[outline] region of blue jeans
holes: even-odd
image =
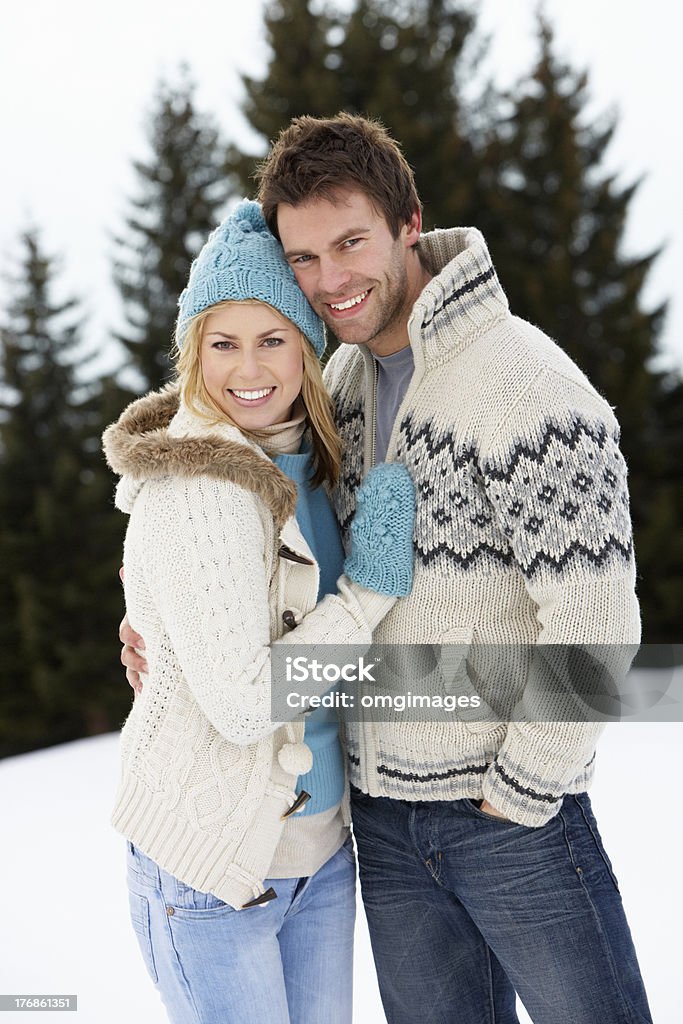
[[[279,897],[263,905],[237,911],[210,894],[198,892],[171,876],[128,842],[128,881],[131,916],[147,968],[160,994],[173,1024],[351,1024],[353,935],[355,912],[355,858],[350,840],[310,878],[269,879],[264,883],[277,891]]]
[[[558,815],[541,828],[531,828],[487,815],[471,800],[416,802],[370,797],[352,788],[352,807],[362,892],[385,1013],[391,1024],[517,1024],[515,990],[535,1024],[645,1024],[651,1017],[617,883],[586,794],[565,797]]]

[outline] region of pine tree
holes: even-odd
[[[647,514],[637,533],[636,554],[640,570],[639,593],[644,612],[646,639],[652,644],[679,645],[675,655],[679,660],[683,649],[683,632],[681,628],[681,609],[683,605],[683,465],[680,455],[683,445],[683,382],[680,373],[673,371],[664,378],[657,402],[657,434],[654,448],[650,450],[651,474],[647,481],[650,491]]]
[[[475,17],[467,5],[450,0],[358,0],[351,11],[340,11],[327,4],[322,14],[310,0],[277,0],[267,6],[264,23],[271,56],[264,78],[242,77],[246,95],[242,113],[266,146],[293,117],[304,113],[316,116],[332,116],[341,110],[380,118],[399,141],[416,173],[417,185],[425,204],[426,225],[471,222],[479,203],[478,166],[468,105],[463,104],[460,84],[484,51],[481,45],[474,51]],[[232,148],[229,163],[240,192],[253,192],[252,175],[257,157]]]
[[[484,52],[482,44],[476,45],[476,18],[468,6],[448,0],[359,0],[346,25],[346,34],[340,49],[339,75],[343,85],[346,109],[379,117],[401,145],[415,173],[418,190],[425,205],[425,227],[471,223],[478,207],[478,162],[471,106],[463,101],[462,81],[472,78],[477,61]]]
[[[226,175],[226,147],[211,119],[196,110],[193,85],[183,71],[177,84],[160,83],[148,123],[148,138],[151,154],[147,161],[135,161],[134,166],[139,182],[139,194],[130,201],[131,211],[126,220],[127,236],[116,238],[118,253],[114,267],[115,280],[127,310],[128,331],[116,336],[129,353],[140,378],[140,390],[158,388],[171,377],[170,352],[179,296],[186,284],[192,259],[218,220],[217,214],[229,195],[229,185]]]
[[[630,258],[621,251],[628,210],[638,185],[618,186],[615,175],[603,169],[604,158],[617,123],[614,115],[595,125],[586,118],[588,76],[561,62],[555,54],[552,28],[542,15],[539,19],[540,56],[531,74],[513,96],[510,116],[500,125],[495,164],[499,171],[497,190],[488,195],[487,234],[497,251],[497,264],[517,314],[541,325],[559,340],[602,392],[625,405],[642,406],[641,385],[652,377],[647,364],[657,352],[657,338],[664,307],[647,312],[642,309],[642,289],[657,252]]]
[[[615,115],[593,122],[587,117],[588,75],[574,70],[556,56],[553,32],[545,16],[538,14],[539,57],[533,69],[508,98],[509,113],[492,132],[485,174],[486,199],[478,222],[485,232],[513,312],[547,330],[582,368],[596,388],[614,405],[622,427],[622,447],[630,467],[630,488],[638,559],[642,577],[640,591],[648,640],[661,625],[651,585],[663,569],[648,559],[645,536],[658,512],[665,514],[658,482],[667,477],[667,446],[663,442],[661,412],[664,377],[653,369],[665,305],[647,311],[641,293],[657,252],[631,257],[622,250],[625,224],[638,183],[619,185],[616,175],[604,169],[604,159],[616,126]]]
[[[55,263],[43,253],[36,230],[23,234],[21,262],[8,315],[0,333],[0,628],[1,632],[0,757],[114,727],[124,713],[128,696],[121,692],[117,645],[110,632],[122,606],[116,573],[123,530],[111,503],[112,483],[100,457],[97,388],[82,385],[79,374],[84,362],[80,341],[80,324],[75,299],[59,303],[52,299]]]
[[[263,149],[293,117],[305,114],[316,116],[329,116],[343,107],[343,98],[338,81],[334,40],[343,32],[339,15],[330,11],[318,12],[310,0],[270,0],[264,12],[264,35],[271,52],[268,68],[262,78],[241,75],[246,96],[242,106],[243,113],[250,126],[264,141]],[[252,175],[259,155],[241,152],[236,146],[230,146],[228,161],[238,191],[245,195],[252,194],[254,186]]]

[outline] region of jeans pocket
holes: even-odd
[[[188,920],[194,917],[216,916],[235,912],[234,908],[210,892],[205,892],[195,889],[166,872],[162,872],[162,893],[167,906],[173,909],[173,916]]]
[[[510,819],[505,817],[500,817],[481,810],[480,806],[483,801],[479,801],[469,798],[464,798],[464,803],[475,813],[477,817],[502,824],[512,825],[516,825],[517,823]]]
[[[361,813],[373,815],[386,806],[387,798],[381,797],[372,797],[366,792],[350,785],[350,806],[355,831],[355,820]]]
[[[158,978],[152,945],[150,919],[149,902],[146,896],[129,889],[129,904],[131,919],[147,970],[155,984]]]
[[[157,864],[131,842],[127,841],[126,845],[127,853],[127,867],[128,877],[133,883],[133,888],[140,887],[143,891],[150,888],[157,892],[159,888],[158,869]]]
[[[615,888],[620,893],[619,884],[610,860],[605,850],[593,811],[589,796],[585,791],[574,795],[573,799],[580,812],[595,849]]]

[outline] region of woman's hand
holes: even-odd
[[[351,536],[351,551],[344,565],[345,574],[359,585],[387,596],[402,597],[408,595],[412,587],[414,558],[412,540],[415,515],[415,491],[413,481],[406,467],[398,463],[381,463],[370,471],[357,493],[356,512],[350,528]]]

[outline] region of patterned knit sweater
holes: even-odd
[[[394,602],[340,578],[339,591],[316,604],[320,570],[293,517],[296,501],[295,485],[259,449],[228,424],[209,426],[178,404],[177,394],[169,389],[134,402],[103,436],[108,463],[122,478],[117,490],[117,506],[130,515],[124,553],[126,606],[131,624],[145,639],[149,674],[125,724],[121,735],[121,777],[112,820],[116,828],[165,870],[200,891],[211,892],[237,909],[263,894],[263,885],[289,813],[296,805],[295,783],[312,765],[301,718],[281,725],[271,720],[271,645],[334,643],[369,644],[373,628]],[[299,624],[286,633],[287,611]]]
[[[416,368],[394,425],[386,460],[405,462],[414,478],[419,502],[415,531],[416,574],[412,594],[396,604],[374,635],[380,644],[451,644],[446,673],[463,675],[486,704],[494,705],[502,686],[505,706],[518,709],[512,720],[474,720],[463,713],[438,722],[349,722],[346,728],[352,782],[368,793],[411,800],[485,798],[515,822],[539,827],[557,813],[563,794],[584,790],[591,780],[599,725],[589,722],[533,720],[535,704],[526,700],[547,645],[598,645],[616,675],[627,668],[640,630],[625,464],[618,448],[619,428],[612,411],[569,357],[539,329],[511,315],[481,233],[474,229],[436,230],[420,242],[436,274],[417,299],[408,326]],[[374,366],[364,346],[341,345],[327,366],[326,382],[335,400],[344,449],[343,473],[334,501],[345,535],[354,511],[354,493],[374,459]],[[492,670],[485,659],[494,651],[502,652],[503,664]]]

